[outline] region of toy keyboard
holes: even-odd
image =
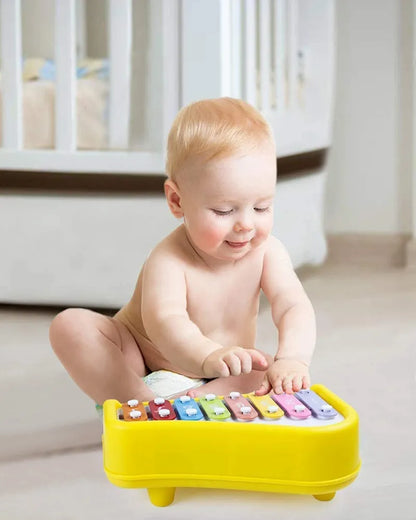
[[[175,487],[210,487],[304,494],[310,494],[321,500],[332,500],[336,491],[346,486],[356,478],[360,465],[358,446],[358,415],[350,406],[322,385],[315,385],[292,395],[287,394],[258,396],[233,392],[223,397],[210,394],[194,399],[184,396],[174,400],[159,398],[143,403],[133,400],[123,403],[111,399],[104,403],[103,442],[104,467],[109,481],[121,487],[146,487],[153,505],[166,506],[174,500]]]

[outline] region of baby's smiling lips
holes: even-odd
[[[241,248],[245,246],[245,245],[249,243],[249,241],[240,242],[236,242],[226,241],[226,243],[230,246],[234,248]]]

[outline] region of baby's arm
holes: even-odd
[[[190,318],[187,311],[187,295],[184,262],[179,260],[171,252],[157,250],[149,256],[143,271],[142,304],[142,317],[144,326],[149,337],[168,361],[179,367],[185,372],[199,377],[214,378],[251,372],[252,369],[265,370],[267,366],[267,361],[261,353],[253,349],[247,349],[240,347],[225,347],[205,336],[198,327]]]
[[[279,332],[279,344],[274,364],[269,367],[263,383],[256,393],[261,396],[273,389],[276,393],[286,392],[290,393],[308,387],[310,383],[309,370],[316,339],[316,332],[315,315],[312,305],[294,271],[288,254],[282,244],[274,237],[270,237],[269,247],[265,256],[261,284],[263,290],[271,305],[273,320]]]

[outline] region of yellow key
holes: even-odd
[[[268,394],[262,396],[258,396],[254,394],[248,394],[247,396],[264,419],[274,420],[278,419],[283,416],[284,416],[284,412]]]

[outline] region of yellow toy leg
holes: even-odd
[[[155,487],[157,488],[149,488],[147,489],[150,501],[154,506],[164,507],[169,505],[173,502],[176,488],[172,487],[159,487],[161,488]]]
[[[334,492],[325,494],[317,495],[313,495],[315,499],[319,500],[320,501],[328,501],[332,500],[335,496],[336,493]]]

